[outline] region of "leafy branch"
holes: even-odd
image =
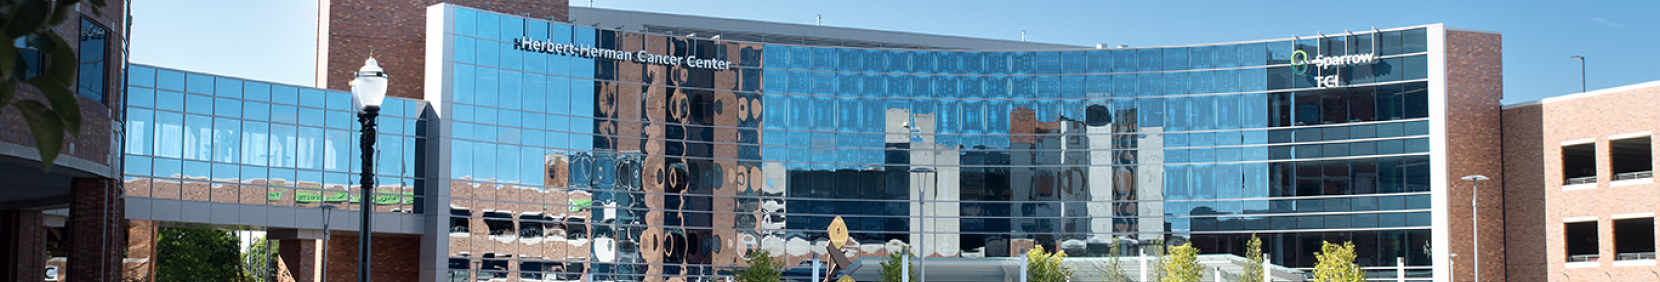
[[[75,12],[73,8],[81,0],[7,0],[0,3],[0,33],[9,44],[0,44],[0,109],[16,108],[27,122],[41,158],[43,171],[49,171],[61,149],[66,132],[78,137],[82,123],[78,101],[72,89],[78,65],[77,57],[70,44],[52,29],[66,22]],[[42,94],[46,103],[37,100],[17,99],[19,88],[23,85],[31,86]],[[47,58],[41,71],[33,71],[27,59],[30,55]],[[87,0],[96,7],[92,11],[101,15],[96,8],[105,6],[105,0]]]

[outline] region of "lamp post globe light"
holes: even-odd
[[[1479,217],[1478,209],[1479,191],[1479,181],[1490,180],[1486,176],[1478,174],[1465,176],[1460,178],[1461,180],[1472,181],[1472,199],[1471,203],[1472,211],[1472,242],[1473,252],[1472,260],[1473,278],[1475,282],[1480,282],[1480,270],[1479,231],[1478,227]]]
[[[354,106],[359,112],[358,117],[361,124],[361,153],[362,159],[360,203],[361,218],[359,247],[358,282],[370,282],[370,266],[372,215],[374,208],[374,158],[376,137],[375,122],[389,84],[388,76],[372,56],[356,74],[351,84]]]

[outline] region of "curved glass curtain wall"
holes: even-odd
[[[1245,239],[1258,233],[1276,264],[1311,268],[1321,240],[1356,242],[1364,267],[1394,266],[1397,256],[1427,276],[1430,214],[1427,52],[1424,28],[1414,28],[1314,38],[1168,48],[1007,52],[845,49],[731,42],[596,29],[457,8],[454,15],[450,92],[454,96],[451,255],[459,276],[471,267],[484,276],[576,275],[585,271],[627,280],[674,275],[718,275],[760,245],[794,265],[823,247],[824,229],[835,216],[844,217],[863,256],[883,254],[883,245],[920,244],[935,257],[1007,257],[1032,244],[1068,250],[1072,256],[1105,256],[1110,240],[1192,242],[1204,253],[1244,254]],[[731,70],[704,70],[517,50],[515,39],[531,40],[732,61]],[[1375,63],[1296,71],[1291,62],[1295,50],[1318,55],[1377,54]],[[1315,76],[1335,72],[1342,87],[1318,87]]]

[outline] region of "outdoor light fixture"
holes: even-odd
[[[1461,180],[1472,181],[1472,200],[1471,204],[1472,210],[1472,231],[1473,261],[1472,266],[1474,270],[1474,281],[1480,282],[1480,266],[1479,259],[1480,255],[1479,248],[1479,230],[1478,226],[1479,218],[1478,214],[1479,184],[1480,181],[1489,180],[1486,176],[1478,174],[1465,176],[1460,178]]]
[[[361,149],[362,165],[360,185],[361,211],[358,282],[370,282],[370,262],[372,215],[374,208],[374,156],[376,151],[374,147],[376,140],[375,122],[389,84],[388,76],[373,58],[369,58],[351,82],[354,106],[359,112],[358,117],[361,124]]]

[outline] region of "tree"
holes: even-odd
[[[1148,268],[1142,270],[1150,273],[1149,281],[1162,281],[1165,275],[1165,271],[1154,271],[1157,270],[1162,270],[1167,261],[1167,257],[1165,256],[1166,246],[1161,236],[1153,238],[1147,246],[1143,247],[1146,255],[1155,258],[1148,264]]]
[[[1114,238],[1109,247],[1109,255],[1112,259],[1108,261],[1103,272],[1106,277],[1106,282],[1129,282],[1128,277],[1124,270],[1121,262],[1121,258],[1123,250],[1123,245],[1121,240]]]
[[[740,282],[775,282],[780,281],[783,262],[776,259],[771,256],[770,252],[762,250],[754,253],[747,261],[749,268],[737,272],[736,276],[736,280]]]
[[[881,263],[881,268],[879,273],[884,282],[897,282],[902,281],[902,271],[901,267],[903,259],[907,256],[910,256],[909,248],[905,247],[901,251],[890,253],[887,260]],[[909,281],[920,281],[920,276],[916,266],[917,262],[912,261],[908,273],[910,277]]]
[[[262,277],[275,277],[277,272],[275,261],[278,257],[278,249],[280,245],[278,241],[272,241],[263,236],[254,241],[249,247],[247,252],[242,255],[243,268],[251,279],[258,279]],[[269,250],[268,257],[266,251]]]
[[[163,228],[158,232],[156,275],[156,281],[247,281],[243,273],[238,241],[235,236],[229,232],[221,230],[203,229]]]
[[[1201,279],[1204,269],[1197,261],[1196,257],[1199,251],[1197,248],[1192,247],[1191,242],[1187,242],[1182,245],[1171,248],[1165,256],[1163,268],[1164,273],[1159,281],[1164,282],[1197,282]]]
[[[1028,281],[1035,282],[1067,282],[1073,274],[1075,269],[1069,264],[1064,264],[1063,260],[1068,256],[1064,250],[1058,250],[1053,253],[1046,252],[1040,244],[1031,249],[1027,252],[1028,272]]]
[[[1350,242],[1346,242],[1341,245],[1333,244],[1329,242],[1322,242],[1322,252],[1316,254],[1318,261],[1314,271],[1315,277],[1314,281],[1325,282],[1365,282],[1364,272],[1354,263],[1356,257],[1354,245]]]
[[[71,45],[57,34],[54,28],[63,24],[76,13],[74,9],[80,0],[7,0],[0,3],[0,33],[5,43],[0,45],[0,110],[10,107],[15,108],[21,113],[29,127],[45,171],[50,169],[62,146],[65,132],[78,136],[82,122],[77,98],[73,91],[75,75],[79,65]],[[22,84],[30,85],[44,95],[46,103],[28,99],[15,99]],[[89,0],[95,13],[102,15],[97,8],[105,6],[105,0]],[[40,69],[32,69],[29,58],[40,64]]]
[[[1243,276],[1238,282],[1267,282],[1262,279],[1264,274],[1263,269],[1265,263],[1262,251],[1262,240],[1253,233],[1247,245],[1246,262]]]

